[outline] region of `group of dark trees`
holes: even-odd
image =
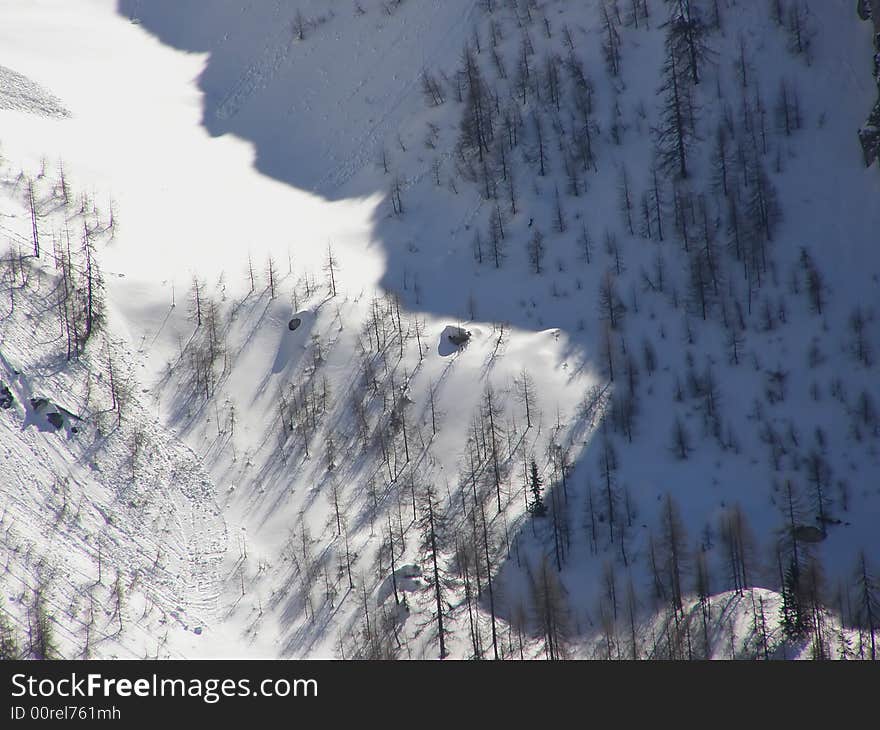
[[[26,631],[20,632],[0,604],[0,661],[22,659],[49,660],[62,658],[55,635],[54,620],[44,586],[40,585],[33,589],[26,613]]]
[[[228,331],[242,303],[226,304],[224,275],[211,287],[197,274],[193,274],[188,290],[187,317],[195,329],[184,345],[181,340],[178,363],[187,365],[175,371],[182,373],[179,386],[189,394],[189,398],[206,403],[217,394],[219,386],[230,370]],[[253,295],[266,296],[270,302],[280,294],[282,287],[293,275],[293,261],[288,253],[288,265],[282,269],[270,252],[261,271],[248,254],[246,269],[246,279],[249,289],[245,299]],[[332,245],[328,245],[326,255],[322,263],[325,290],[311,273],[306,273],[298,278],[289,290],[292,309],[297,311],[301,302],[324,290],[329,300],[336,297],[340,271],[340,263]],[[289,410],[290,404],[298,414],[300,404],[312,404],[315,384],[311,383],[308,396],[295,394],[296,388],[279,394],[281,420],[285,431],[295,431],[294,421]],[[314,339],[311,357],[313,372],[323,360],[322,342]],[[301,432],[307,433],[315,427],[315,408],[308,407],[307,425],[302,425]],[[172,309],[178,304],[172,288]],[[326,404],[326,382],[321,399]]]
[[[458,486],[441,496],[436,489],[427,488],[422,508],[422,551],[429,562],[426,566],[427,583],[433,589],[436,606],[434,621],[442,656],[444,632],[448,632],[450,621],[465,623],[473,658],[493,658],[522,657],[533,627],[543,626],[543,646],[548,659],[565,657],[569,626],[564,588],[557,573],[568,539],[563,503],[567,496],[551,493],[550,505],[544,503],[542,472],[535,457],[527,457],[528,424],[523,434],[505,415],[506,408],[501,395],[488,385],[474,417]],[[523,497],[531,519],[548,518],[556,543],[557,570],[548,559],[535,566],[525,563],[530,576],[529,610],[522,601],[513,605],[497,575],[504,560],[510,559],[514,548],[507,519],[507,506],[516,499],[511,490],[519,461],[522,465]],[[537,413],[530,377],[524,372],[514,385],[514,394],[530,415],[527,422]],[[552,476],[558,477],[569,468],[560,454],[551,459]],[[450,602],[453,592],[463,593],[463,601],[455,607]],[[437,563],[438,548],[440,556],[452,556]]]
[[[40,316],[57,317],[59,354],[68,361],[76,360],[88,352],[91,364],[106,371],[106,391],[110,401],[110,411],[98,410],[100,416],[115,412],[116,422],[120,422],[130,398],[131,383],[120,370],[114,357],[112,345],[108,338],[95,336],[103,332],[106,322],[105,284],[100,262],[99,245],[115,234],[117,223],[111,202],[106,218],[95,202],[84,195],[76,198],[65,176],[63,165],[59,165],[56,179],[50,179],[45,163],[35,178],[20,172],[13,187],[23,190],[24,201],[30,217],[30,235],[27,241],[17,236],[10,237],[7,249],[0,257],[0,284],[8,295],[9,309],[7,316],[17,315],[17,299],[27,292],[39,292],[39,298],[48,305],[40,310]],[[91,408],[94,382],[91,373],[86,373],[86,408]],[[59,210],[63,212],[62,228],[57,228]]]
[[[55,274],[51,298],[53,311],[57,315],[66,360],[76,359],[83,352],[93,334],[100,330],[105,321],[104,282],[97,254],[98,239],[113,233],[116,224],[111,206],[108,221],[102,221],[96,205],[83,195],[77,206],[61,165],[58,170],[58,179],[46,190],[49,180],[45,170],[35,179],[20,173],[15,186],[22,188],[30,218],[30,240],[13,239],[0,260],[4,266],[2,279],[9,299],[9,314],[15,313],[16,293],[28,287],[32,276],[41,276],[40,263],[50,259]],[[63,230],[46,231],[45,211],[60,206],[69,213]],[[51,234],[51,250],[46,244]]]

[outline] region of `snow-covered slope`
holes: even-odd
[[[141,402],[138,368],[129,348],[109,334],[93,335],[87,351],[69,360],[63,346],[62,285],[54,266],[22,254],[14,227],[4,229],[14,243],[4,263],[5,312],[0,325],[0,378],[4,409],[0,421],[3,550],[5,570],[3,584],[4,608],[21,624],[31,626],[44,614],[54,618],[54,656],[117,656],[131,658],[167,655],[166,637],[216,621],[220,611],[221,561],[227,543],[226,526],[217,504],[211,479],[194,453],[167,430]],[[96,242],[105,243],[112,231],[97,223],[97,210],[79,214],[48,194],[47,178],[36,178],[33,187],[39,208],[48,211],[42,222],[52,221],[68,230],[85,225]],[[3,219],[13,226],[23,214],[17,204],[26,182],[3,168]]]
[[[698,111],[686,180],[657,163],[667,3],[535,2],[171,2],[45,1],[0,4],[4,234],[10,245],[3,287],[18,304],[2,322],[3,366],[16,406],[0,413],[8,611],[22,627],[43,573],[25,546],[45,552],[50,613],[83,616],[86,583],[110,610],[102,632],[122,631],[102,645],[80,632],[63,639],[64,654],[208,656],[438,656],[440,637],[451,656],[728,656],[730,625],[742,656],[755,647],[755,601],[766,606],[766,655],[848,654],[833,648],[848,636],[864,657],[865,635],[832,628],[864,621],[852,575],[861,549],[877,565],[878,449],[876,370],[880,177],[864,167],[856,131],[872,101],[871,32],[848,2],[785,2],[779,24],[764,3],[690,2],[705,24],[706,59],[698,85],[681,78]],[[68,362],[58,264],[72,231],[75,252],[88,238],[104,274],[105,324]],[[843,619],[812,617],[830,639],[782,638],[777,593],[795,548],[804,606],[809,588]],[[75,433],[46,426],[28,400],[42,394],[85,420]],[[700,615],[697,592],[740,607],[691,643]],[[543,482],[546,516],[534,515],[531,464]],[[29,180],[43,255],[14,263],[34,245]],[[118,569],[126,600],[123,621],[111,607]],[[109,379],[128,385],[119,410]],[[458,326],[471,333],[464,347],[448,339]]]

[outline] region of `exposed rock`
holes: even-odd
[[[0,408],[5,409],[11,408],[14,402],[14,397],[8,387],[4,383],[0,382]]]
[[[54,403],[47,398],[43,397],[34,397],[29,400],[35,412],[44,416],[46,420],[54,429],[59,430],[65,426],[70,427],[71,433],[78,433],[78,428],[71,424],[83,420],[67,409]]]
[[[451,328],[447,335],[450,341],[456,346],[461,347],[467,344],[471,336],[470,332],[459,327]]]
[[[471,332],[455,325],[447,325],[440,335],[438,346],[438,354],[442,356],[449,356],[461,352],[468,344],[472,336]]]

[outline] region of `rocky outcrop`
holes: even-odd
[[[878,86],[878,98],[865,124],[859,131],[859,139],[863,150],[866,166],[870,166],[880,158],[880,0],[858,0],[857,11],[861,19],[873,21],[874,28],[874,73]]]
[[[0,380],[0,408],[5,409],[11,408],[14,403],[14,398],[8,387]]]
[[[447,332],[447,336],[452,343],[458,347],[462,347],[467,344],[471,336],[470,332],[460,327],[456,327]]]
[[[70,411],[54,403],[47,398],[43,397],[34,397],[29,400],[35,414],[42,416],[55,430],[59,430],[65,426],[69,427],[71,433],[77,433],[79,429],[73,423],[83,420]]]

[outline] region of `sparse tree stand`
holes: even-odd
[[[57,648],[52,618],[48,612],[46,590],[43,585],[38,585],[33,592],[33,602],[28,612],[28,621],[29,657],[33,659],[42,660],[59,659],[60,655]]]
[[[663,67],[664,80],[660,90],[663,94],[664,101],[661,113],[661,124],[655,131],[657,142],[659,163],[662,170],[668,173],[675,171],[680,178],[688,178],[688,152],[695,134],[694,110],[689,86],[682,76],[682,71],[674,50],[670,48],[667,52],[667,57]]]
[[[543,269],[543,264],[545,253],[544,237],[542,233],[536,228],[531,239],[528,244],[528,255],[530,263],[532,266],[535,274],[541,274]]]
[[[394,214],[398,216],[404,214],[404,209],[401,196],[402,182],[401,178],[398,174],[393,182],[391,190],[391,200]]]
[[[85,331],[83,337],[83,344],[88,341],[93,331],[99,324],[102,317],[101,313],[103,308],[99,294],[102,282],[100,272],[95,259],[95,248],[88,228],[84,221],[83,226],[83,236],[82,251],[85,261],[86,292]]]
[[[21,658],[21,650],[14,626],[4,611],[0,610],[0,661],[7,660],[15,660]]]
[[[392,570],[391,574],[392,580],[392,587],[396,605],[400,604],[396,575],[397,570],[395,556],[395,549],[394,533],[390,515],[387,516],[388,536],[388,545]],[[346,541],[347,539],[347,531],[346,533]]]
[[[324,271],[326,272],[327,276],[328,289],[331,296],[335,297],[337,293],[336,284],[336,273],[338,270],[338,262],[335,256],[331,245],[328,245],[327,251],[327,255],[324,266]]]
[[[789,543],[789,555],[783,556],[783,545],[777,551],[777,564],[781,586],[782,605],[780,609],[782,628],[787,638],[794,639],[803,637],[808,632],[808,620],[804,597],[804,580],[802,574],[802,559],[798,536],[797,527],[800,522],[800,508],[798,497],[790,480],[786,484],[786,508],[788,520]]]
[[[202,323],[202,299],[200,282],[196,276],[193,276],[191,290],[192,318],[196,320],[196,326],[200,327]]]
[[[669,20],[667,24],[667,43],[674,51],[682,66],[686,69],[690,78],[695,85],[700,83],[700,68],[712,54],[705,40],[706,28],[700,19],[699,14],[692,9],[690,0],[667,0],[672,7]]]
[[[685,529],[679,513],[677,504],[670,493],[667,493],[664,503],[662,519],[662,544],[666,554],[666,570],[669,581],[671,607],[676,616],[676,622],[679,614],[683,615],[682,586],[682,574],[684,570],[684,561],[686,553],[686,540]]]
[[[268,286],[270,294],[270,299],[274,299],[276,290],[276,275],[275,277],[276,267],[274,259],[270,254],[267,260],[266,274],[267,276]]]
[[[32,226],[32,240],[35,257],[39,258],[40,254],[40,249],[39,234],[38,230],[33,181],[29,179],[28,182],[28,200]]]
[[[568,615],[568,608],[564,589],[556,572],[550,566],[545,555],[539,568],[539,575],[531,575],[531,590],[535,613],[542,628],[545,653],[548,660],[565,659],[565,638],[567,633]]]
[[[604,0],[601,7],[602,13],[603,39],[602,48],[607,70],[611,76],[617,76],[620,71],[621,56],[620,51],[621,40],[613,19]],[[612,6],[616,8],[616,1]]]
[[[530,465],[529,487],[532,494],[532,500],[529,506],[529,511],[532,515],[540,517],[546,515],[546,506],[543,501],[542,492],[543,481],[538,472],[538,468],[534,459],[532,459]]]
[[[501,481],[497,442],[500,435],[498,427],[496,425],[496,421],[502,414],[500,409],[497,404],[493,405],[493,391],[488,385],[485,394],[485,413],[488,418],[494,482],[497,500],[497,510],[499,514],[502,510],[500,485]]]
[[[495,603],[489,549],[489,542],[488,531],[484,507],[482,501],[479,504],[482,521],[483,537],[483,546],[486,563],[486,571],[489,597],[490,607],[493,653],[495,661],[499,659],[498,648]]]
[[[438,561],[438,519],[436,497],[433,487],[429,487],[425,493],[423,504],[423,514],[421,522],[422,542],[421,546],[423,551],[428,553],[430,558],[436,607],[436,616],[439,646],[439,658],[444,659],[447,655],[445,640],[445,631],[443,619],[443,603],[442,586]]]
[[[860,646],[862,642],[862,628],[867,629],[870,636],[870,660],[876,660],[876,642],[875,637],[880,617],[880,583],[875,576],[871,575],[865,553],[862,549],[859,553],[855,575],[860,632]]]
[[[531,429],[533,424],[531,418],[532,410],[534,406],[534,384],[532,378],[526,370],[523,370],[517,380],[518,398],[525,408],[526,430]]]

